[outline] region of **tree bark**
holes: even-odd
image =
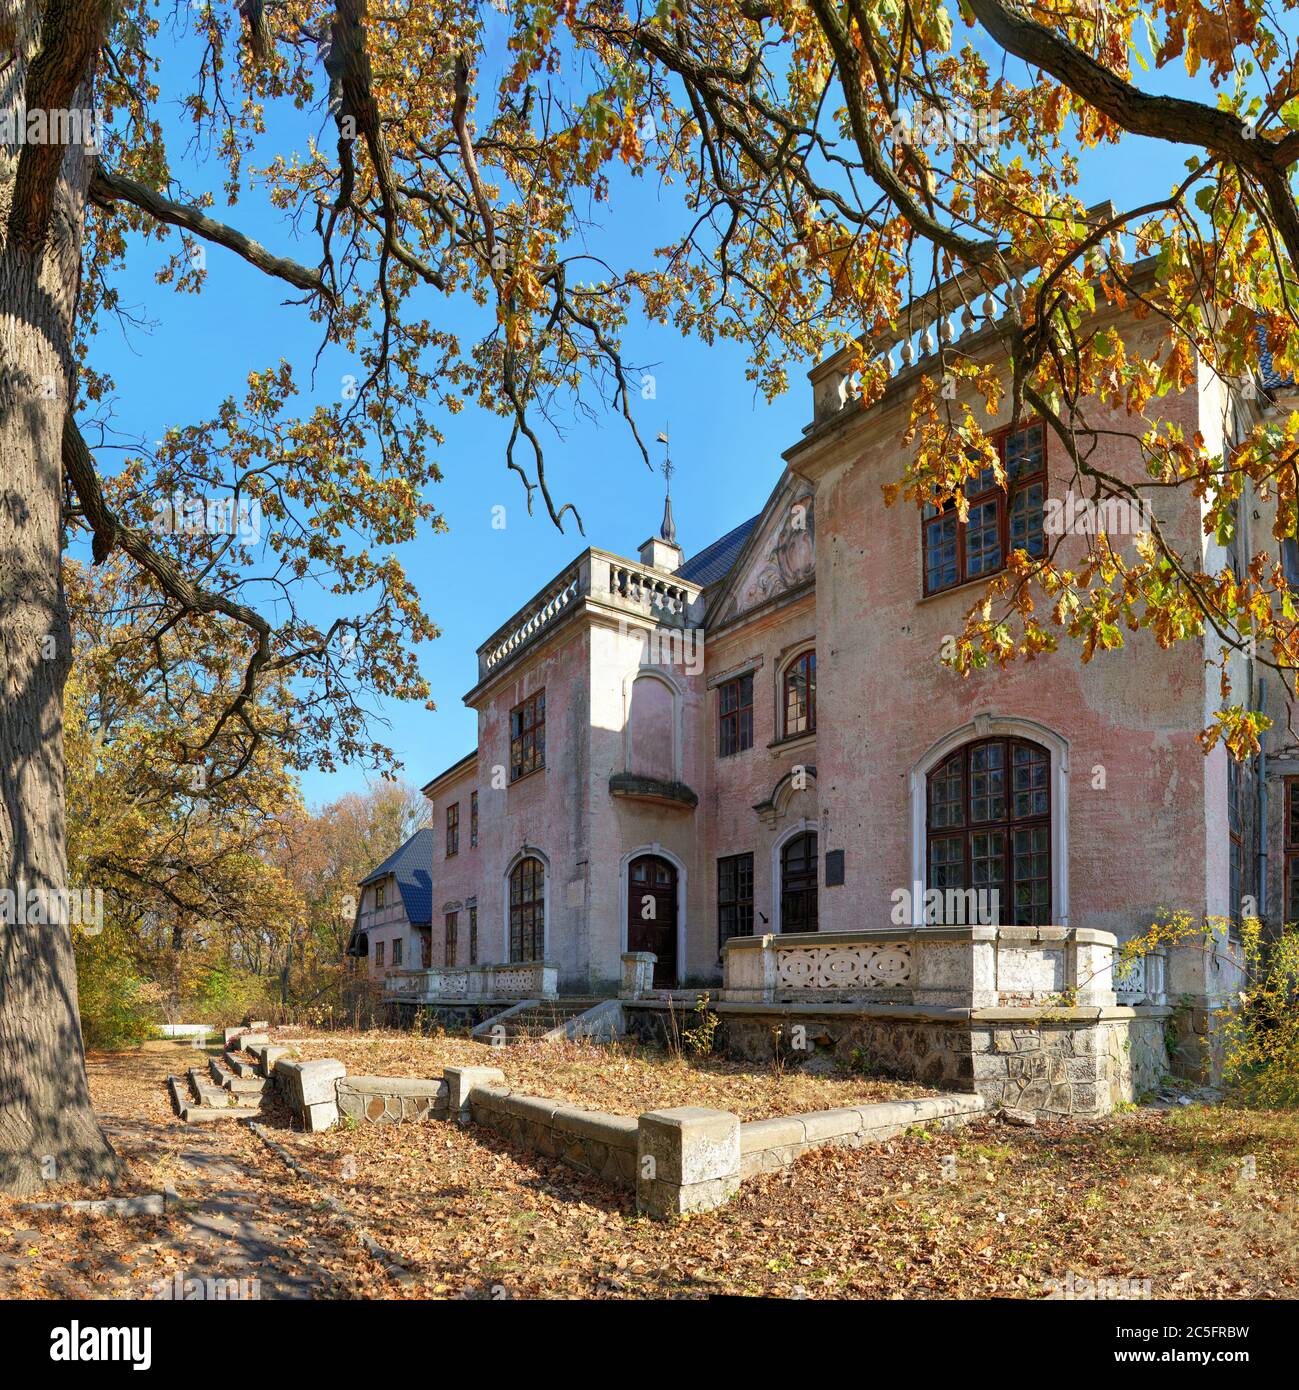
[[[5,908],[0,919],[0,1190],[29,1195],[47,1183],[116,1177],[121,1163],[99,1128],[89,1097],[77,1003],[76,969],[68,923],[30,919],[55,916],[67,883],[64,804],[63,687],[71,663],[70,630],[61,581],[62,424],[74,390],[73,342],[84,212],[95,153],[76,140],[57,149],[0,147],[0,888]],[[94,68],[107,16],[107,5],[79,0],[0,0],[0,25],[10,63],[0,67],[0,110],[90,110]]]

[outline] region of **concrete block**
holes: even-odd
[[[771,1119],[742,1124],[740,1132],[741,1152],[742,1156],[774,1148],[801,1145],[805,1142],[805,1132],[799,1119],[791,1117],[779,1117]]]
[[[464,1123],[470,1120],[469,1094],[475,1086],[504,1086],[505,1080],[504,1074],[499,1068],[483,1067],[449,1067],[444,1069],[444,1077],[448,1090],[448,1114]]]
[[[334,1059],[322,1059],[298,1062],[280,1059],[274,1066],[274,1076],[292,1110],[300,1111],[311,1105],[324,1104],[334,1105],[336,1101],[336,1082],[347,1075],[344,1064]]]
[[[328,1130],[338,1123],[339,1113],[337,1102],[332,1101],[309,1104],[303,1107],[301,1115],[305,1131],[312,1133]]]
[[[680,1107],[645,1113],[639,1118],[637,1153],[637,1209],[659,1218],[711,1209],[724,1203],[737,1191],[740,1183],[740,1123],[737,1115],[703,1107]]]
[[[620,1116],[559,1105],[553,1111],[550,1122],[553,1127],[563,1133],[597,1141],[617,1149],[624,1149],[634,1153],[637,1147],[638,1121],[635,1117]]]
[[[822,1111],[804,1113],[800,1117],[808,1143],[815,1144],[857,1133],[862,1128],[862,1115],[860,1109],[844,1107]]]
[[[276,1062],[284,1058],[291,1058],[291,1050],[285,1047],[266,1044],[252,1049],[253,1055],[257,1058],[256,1069],[263,1078],[271,1076]]]

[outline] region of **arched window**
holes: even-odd
[[[927,775],[927,887],[942,890],[974,890],[997,897],[979,900],[979,918],[1010,925],[1043,925],[1051,923],[1051,758],[1046,748],[1024,739],[1005,737],[970,742],[953,752]]]
[[[792,837],[781,847],[781,884],[780,929],[781,933],[812,932],[819,930],[818,909],[818,836],[816,831],[806,831]]]
[[[814,650],[808,650],[795,658],[785,669],[783,680],[784,723],[783,736],[788,737],[814,732],[816,728],[816,655]]]
[[[544,959],[544,902],[545,868],[539,859],[530,856],[521,859],[509,875],[509,910],[510,962],[540,961]]]

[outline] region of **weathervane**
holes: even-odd
[[[674,468],[670,456],[669,436],[666,429],[657,435],[657,442],[664,444],[665,454],[661,470],[665,479],[665,507],[663,520],[660,530],[660,538],[675,546],[676,540],[674,519],[672,513],[670,483]]]
[[[670,496],[670,481],[674,468],[670,457],[669,436],[666,429],[657,435],[657,441],[663,444],[665,448],[665,455],[661,470],[664,476],[668,495]]]

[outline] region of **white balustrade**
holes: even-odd
[[[957,1009],[1093,1007],[1109,1008],[1116,1004],[1113,970],[1116,941],[1112,933],[1055,926],[1023,927],[991,926],[900,928],[733,938],[725,944],[723,1001],[779,1004],[814,1003],[931,1005]],[[1163,1002],[1143,985],[1142,1002]]]
[[[391,996],[410,1002],[433,1002],[457,999],[525,999],[554,997],[557,993],[557,966],[552,962],[480,965],[465,967],[434,967],[417,970],[392,971],[384,978],[384,989]]]

